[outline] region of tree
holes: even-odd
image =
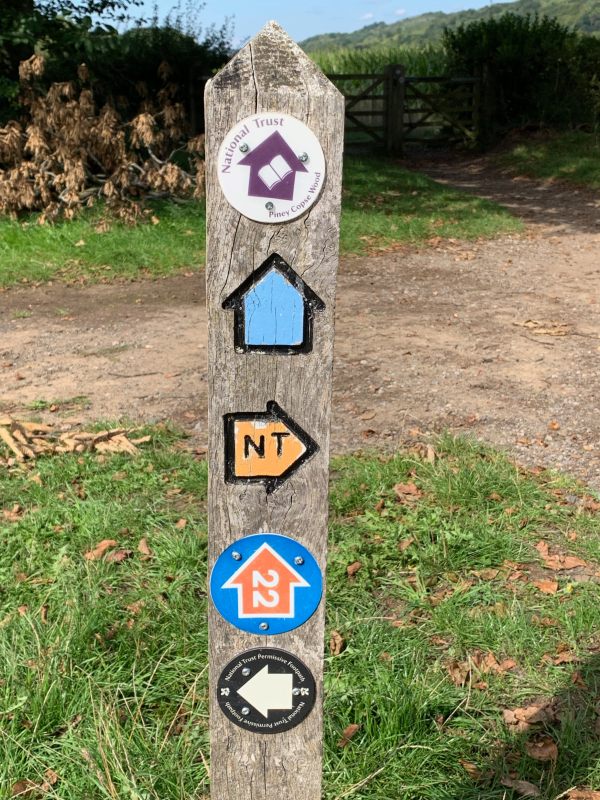
[[[126,17],[125,10],[131,6],[139,6],[143,0],[24,0],[25,4],[34,2],[36,8],[45,16],[64,16],[71,17],[76,20],[93,15],[102,17],[122,19]],[[17,4],[22,0],[14,0]]]
[[[115,32],[108,24],[93,24],[92,15],[109,20],[122,21],[127,18],[127,9],[140,4],[142,0],[0,0],[0,122],[16,111],[16,100],[18,93],[18,67],[20,62],[28,59],[39,49],[68,52],[76,41],[83,42],[94,29],[106,32]]]

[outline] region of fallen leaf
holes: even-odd
[[[139,600],[126,606],[126,609],[132,613],[133,615],[137,615],[140,611],[145,605],[145,600]]]
[[[10,522],[17,522],[24,516],[24,511],[22,507],[18,504],[14,504],[11,509],[2,509],[2,515],[4,519]]]
[[[514,779],[506,777],[501,780],[502,785],[515,790],[521,797],[539,797],[541,793],[538,787],[527,781]]]
[[[471,778],[476,781],[481,779],[483,776],[481,769],[475,764],[471,762],[464,759],[459,759],[459,763],[465,770],[469,776]]]
[[[586,562],[579,557],[561,554],[550,554],[548,545],[545,541],[541,540],[535,545],[535,549],[539,552],[545,564],[549,569],[556,570],[568,570],[580,567],[587,567]]]
[[[540,617],[534,614],[532,617],[532,621],[537,624],[543,627],[560,627],[560,623],[556,620],[549,617]]]
[[[470,674],[470,666],[466,661],[460,662],[454,658],[453,660],[446,664],[446,669],[453,684],[460,687],[465,685]]]
[[[149,442],[153,439],[152,438],[150,435],[148,435],[134,439],[130,439],[131,443],[137,446],[137,445],[144,444]]]
[[[21,798],[24,800],[35,796],[39,787],[38,784],[26,779],[17,781],[12,787],[11,792],[11,797],[16,797]]]
[[[126,549],[119,549],[111,552],[107,555],[105,561],[112,563],[120,563],[129,558],[133,555],[133,551]]]
[[[571,682],[575,685],[581,688],[586,689],[588,688],[582,676],[580,671],[576,670],[571,676]]]
[[[44,775],[45,780],[41,787],[43,791],[47,791],[58,782],[59,777],[57,773],[49,768],[45,770]]]
[[[400,552],[404,552],[406,550],[413,544],[415,540],[414,537],[407,537],[399,542],[398,544],[398,548]]]
[[[594,499],[590,497],[584,497],[583,500],[583,506],[586,510],[593,511],[600,511],[600,503]]]
[[[543,558],[548,557],[549,553],[549,547],[548,543],[543,540],[541,540],[536,543],[535,548]]]
[[[568,570],[580,567],[586,567],[587,563],[579,557],[564,555],[559,555],[555,556],[551,556],[549,561],[552,560],[553,568],[560,570]],[[548,561],[546,565],[551,566]]]
[[[579,657],[571,652],[565,651],[560,653],[551,660],[554,665],[559,665],[568,663],[572,663],[582,661]]]
[[[338,747],[343,748],[347,746],[353,737],[357,732],[360,728],[360,725],[354,723],[347,726],[344,730],[341,737],[338,742]]]
[[[137,548],[139,553],[142,555],[142,560],[147,560],[153,556],[153,553],[149,546],[145,537],[140,540]]]
[[[553,705],[549,702],[544,704],[533,704],[529,706],[503,710],[502,714],[505,724],[512,727],[516,732],[520,733],[528,731],[532,726],[540,724],[548,724],[556,721],[556,711]]]
[[[399,502],[404,503],[413,502],[424,495],[414,482],[409,483],[399,483],[394,486],[394,491]]]
[[[485,568],[480,570],[472,570],[471,573],[477,577],[481,578],[482,580],[489,581],[494,580],[499,574],[500,570],[496,568]]]
[[[356,575],[356,573],[362,568],[362,564],[360,561],[356,561],[348,565],[346,570],[348,577],[352,577]]]
[[[556,761],[558,757],[558,748],[553,739],[549,736],[544,736],[525,742],[525,750],[530,757],[538,761]]]
[[[498,665],[495,671],[501,673],[512,670],[517,666],[517,662],[513,659],[509,658],[501,661]]]
[[[560,430],[560,423],[556,420],[551,420],[548,424],[548,429],[552,431],[556,431]]]
[[[545,594],[555,594],[558,590],[558,582],[551,580],[540,580],[536,581],[531,581],[532,585],[536,587],[540,591]]]
[[[600,800],[600,791],[588,789],[576,789],[578,788],[569,790],[566,796],[566,800]]]
[[[528,328],[533,333],[538,335],[561,336],[566,336],[570,331],[570,327],[565,323],[554,321],[541,321],[529,319],[524,322],[514,322],[513,325]]]
[[[185,528],[187,524],[187,519],[183,518],[180,518],[175,524],[175,528],[181,529]]]
[[[333,630],[331,633],[329,645],[330,651],[332,655],[339,655],[345,648],[346,644],[344,639],[340,633],[337,630]]]
[[[95,548],[85,553],[85,559],[92,561],[100,559],[110,548],[116,547],[118,543],[114,540],[110,539],[105,539],[100,542]]]
[[[42,605],[40,611],[40,616],[42,624],[46,625],[48,622],[48,605]]]

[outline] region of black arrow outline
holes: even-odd
[[[313,336],[313,323],[315,312],[325,310],[325,304],[319,297],[279,254],[273,253],[231,294],[222,303],[223,310],[234,309],[234,346],[237,353],[256,352],[267,354],[292,354],[307,353],[312,351]],[[300,345],[250,345],[245,342],[245,322],[244,297],[251,288],[273,267],[280,272],[299,293],[302,297],[304,306],[303,323],[303,339]]]
[[[265,412],[237,412],[224,415],[225,455],[225,482],[230,483],[240,483],[245,484],[261,482],[265,484],[267,494],[274,492],[293,473],[319,450],[317,443],[280,407],[276,401],[267,401]],[[237,420],[263,420],[284,423],[287,427],[302,443],[306,449],[280,476],[236,476],[235,471],[235,432],[234,425]]]

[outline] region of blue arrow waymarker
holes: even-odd
[[[223,309],[234,309],[234,341],[237,352],[257,351],[265,353],[274,352],[291,354],[311,352],[312,348],[313,324],[314,313],[325,308],[324,303],[289,265],[278,254],[273,254],[223,302]]]
[[[210,580],[210,592],[212,600],[220,614],[235,627],[251,633],[267,635],[278,634],[293,630],[306,622],[313,614],[319,605],[322,594],[322,577],[320,568],[309,550],[292,538],[279,534],[267,533],[247,536],[237,541],[221,553],[214,566]]]
[[[244,339],[247,346],[298,346],[303,343],[304,333],[304,297],[274,266],[248,292],[244,298]]]

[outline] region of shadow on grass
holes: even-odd
[[[510,147],[501,153],[489,156],[461,156],[457,154],[434,161],[420,161],[414,165],[432,178],[457,189],[500,204],[524,221],[557,228],[566,233],[599,233],[598,213],[600,182],[600,144],[592,134],[573,133],[547,137],[533,137]]]
[[[503,724],[506,734],[504,740],[498,741],[496,751],[491,753],[488,763],[478,763],[475,768],[465,762],[465,775],[471,769],[476,770],[463,784],[444,796],[456,800],[474,800],[481,798],[500,798],[537,797],[541,800],[575,799],[580,800],[598,800],[600,785],[600,655],[595,655],[582,663],[573,663],[563,690],[552,695],[523,696],[520,707],[505,710]]]
[[[344,180],[341,228],[341,248],[343,253],[361,253],[401,244],[414,244],[434,238],[474,239],[491,237],[506,233],[513,233],[522,230],[522,223],[508,211],[494,202],[437,183],[421,173],[410,171],[397,162],[380,158],[360,158],[355,156],[347,158],[344,167]]]

